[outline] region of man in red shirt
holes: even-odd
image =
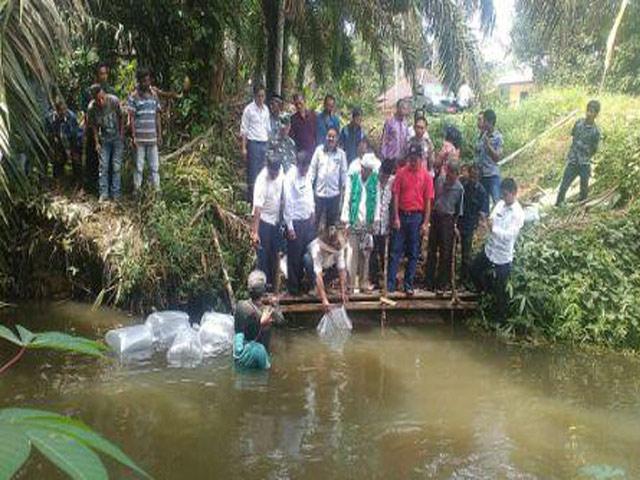
[[[401,260],[406,255],[408,259],[407,266],[404,277],[404,290],[407,295],[413,295],[413,281],[415,276],[419,252],[421,237],[428,237],[428,232],[432,201],[434,196],[433,179],[424,167],[421,161],[423,154],[422,146],[418,144],[410,144],[407,156],[407,164],[397,170],[393,190],[393,229],[391,259],[387,284],[389,293],[395,292],[398,268]]]

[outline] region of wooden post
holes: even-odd
[[[219,258],[223,278],[223,282],[227,293],[230,304],[230,309],[233,313],[236,304],[234,292],[231,283],[230,278],[226,269],[222,250],[220,245],[218,233],[216,227],[212,225],[212,234],[214,243],[214,247]]]
[[[383,269],[383,281],[381,290],[382,292],[382,296],[386,298],[387,296],[387,287],[388,265],[388,253],[389,239],[389,235],[387,234],[384,241]],[[382,306],[381,315],[381,327],[384,327],[384,323],[386,322],[386,303],[381,301],[381,308]]]
[[[452,251],[451,272],[452,301],[453,304],[458,304],[460,301],[458,297],[457,291],[456,272],[456,254],[458,239],[458,232],[454,224],[454,234]]]

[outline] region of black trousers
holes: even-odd
[[[339,220],[340,210],[340,195],[332,197],[315,197],[315,209],[316,225],[319,230],[337,224]]]
[[[426,282],[427,288],[447,289],[451,287],[451,269],[453,257],[453,245],[455,222],[455,216],[451,215],[434,212],[431,221],[431,228],[429,232],[428,251],[426,267]]]
[[[296,236],[295,240],[287,239],[287,289],[290,294],[296,295],[300,293],[305,272],[303,260],[309,244],[316,236],[316,231],[313,219],[310,218],[306,220],[293,221],[293,225]],[[307,273],[313,276],[313,271]],[[314,280],[310,278],[310,283]]]
[[[370,274],[373,281],[374,285],[379,286],[380,284],[380,279],[384,273],[384,269],[385,247],[387,251],[387,256],[389,253],[388,251],[390,242],[389,237],[385,235],[374,235],[374,244],[373,251],[370,258]],[[387,280],[382,277],[383,282]]]
[[[579,200],[581,201],[586,200],[588,193],[588,185],[591,172],[591,168],[590,164],[580,164],[568,163],[565,168],[562,181],[557,195],[556,205],[560,205],[564,202],[566,194],[572,182],[579,176],[580,178],[580,189]]]
[[[98,194],[99,161],[99,157],[96,150],[93,134],[86,133],[84,137],[85,141],[84,150],[85,157],[84,168],[84,176],[85,190],[91,193]]]
[[[275,283],[275,279],[277,268],[277,263],[279,260],[279,248],[281,243],[279,238],[281,234],[280,225],[272,225],[261,220],[259,224],[258,232],[260,243],[257,253],[258,261],[258,268],[264,272],[266,276],[268,286],[273,287]]]
[[[461,230],[461,272],[460,276],[462,283],[467,283],[471,280],[470,277],[470,273],[472,258],[472,249],[474,233],[474,230],[469,231]]]
[[[508,299],[506,290],[506,286],[511,270],[512,264],[510,263],[499,265],[492,263],[486,255],[484,249],[475,257],[471,269],[471,275],[475,288],[482,293],[492,293],[495,298],[496,318],[498,322],[505,322],[508,310]]]

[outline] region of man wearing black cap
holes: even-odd
[[[283,97],[277,94],[273,94],[270,98],[269,102],[270,118],[270,140],[277,137],[279,133],[281,125],[281,121],[282,109],[284,102]]]
[[[404,290],[407,295],[413,295],[413,281],[415,276],[421,238],[427,236],[433,196],[433,180],[422,163],[423,151],[420,144],[411,144],[407,155],[408,159],[407,164],[397,170],[393,186],[393,226],[392,253],[387,282],[389,293],[396,291],[396,277],[401,259],[406,255],[408,260],[404,278]]]
[[[253,212],[254,218],[251,235],[252,242],[257,249],[259,269],[265,273],[267,282],[267,289],[271,289],[275,283],[276,267],[279,260],[280,232],[280,222],[283,192],[284,175],[282,171],[281,163],[274,150],[267,150],[266,165],[259,174],[256,179],[253,196]]]
[[[348,165],[358,156],[358,144],[365,138],[365,134],[362,128],[363,114],[361,107],[355,107],[352,111],[352,115],[351,122],[344,127],[342,129],[339,140],[339,145],[345,152]]]

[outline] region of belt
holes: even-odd
[[[412,211],[400,211],[400,214],[403,215],[424,214],[423,210],[414,210]]]

